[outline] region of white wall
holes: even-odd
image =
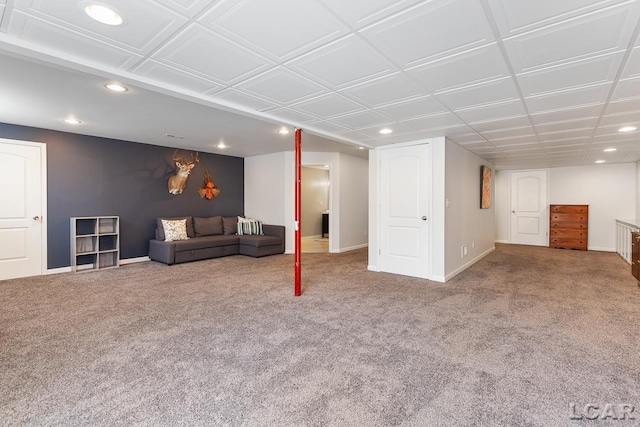
[[[638,181],[636,170],[639,166],[634,163],[622,163],[624,164],[597,165],[557,168],[549,169],[548,181],[549,191],[549,204],[589,204],[588,248],[592,250],[615,251],[615,219],[633,219],[638,212],[637,198]],[[502,170],[497,173],[496,186],[496,241],[509,242],[510,201],[510,170]]]
[[[495,206],[494,187],[492,184],[492,202],[490,209],[480,209],[482,175],[480,166],[485,165],[493,169],[493,165],[451,141],[446,141],[445,161],[445,269],[445,280],[449,279],[495,249],[494,239],[495,233]],[[463,245],[467,247],[467,253],[463,257],[462,250]],[[446,205],[447,199],[450,206]]]
[[[636,163],[630,163],[558,168],[549,169],[549,204],[589,204],[588,248],[591,250],[616,251],[616,234],[615,219],[634,218],[636,211]]]
[[[329,191],[330,183],[328,170],[314,167],[301,167],[302,177],[302,237],[320,237],[322,233],[322,213],[329,209]]]
[[[302,152],[302,165],[329,165],[329,175],[331,183],[329,193],[330,222],[329,226],[330,242],[329,252],[340,252],[367,246],[367,237],[365,233],[368,227],[367,206],[368,170],[368,160],[339,153],[309,152]],[[295,161],[293,152],[282,152],[273,154],[245,158],[245,215],[260,219],[265,223],[285,225],[286,229],[285,247],[286,253],[293,253],[295,233],[294,208]],[[340,176],[346,177],[343,181]]]

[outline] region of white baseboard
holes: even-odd
[[[340,248],[336,251],[333,253],[339,253],[346,252],[363,248],[368,247],[368,243],[364,243],[366,244],[357,245],[349,247],[344,248]]]
[[[323,237],[320,235],[315,235],[311,236],[307,236],[301,237],[302,240],[313,239],[320,239]]]
[[[131,258],[125,259],[121,259],[119,263],[120,265],[124,265],[142,262],[151,261],[151,260],[148,256],[144,256],[144,257]]]
[[[493,242],[497,243],[501,243],[508,244],[512,243],[508,240],[496,240]]]
[[[45,273],[45,275],[57,274],[71,272],[71,267],[60,267],[62,268],[48,269]]]
[[[380,272],[380,270],[378,266],[368,265],[367,268],[368,271],[379,272]]]
[[[446,278],[442,276],[433,276],[427,280],[438,282],[444,283],[446,282]]]
[[[455,276],[468,268],[495,250],[495,246],[486,251],[476,257],[455,270],[447,275],[443,279],[445,280],[438,280],[434,278],[430,279],[433,280],[445,282],[449,280]]]
[[[617,252],[615,248],[611,248],[599,247],[588,246],[588,250],[590,251],[594,251],[611,252]]]

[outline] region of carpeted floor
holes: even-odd
[[[340,254],[309,254],[303,256],[303,297],[293,298],[293,256],[285,255],[256,259],[238,256],[173,266],[149,262],[96,272],[64,274],[0,282],[0,425],[119,426],[542,426],[640,426],[640,290],[626,263],[614,253],[568,251],[500,244],[494,252],[446,284],[368,271],[366,249]]]

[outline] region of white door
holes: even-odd
[[[525,171],[511,172],[511,243],[518,244],[548,246],[548,237],[547,184],[547,171],[543,170]]]
[[[431,172],[430,161],[430,146],[426,144],[381,150],[380,155],[380,235],[380,243],[379,264],[381,271],[423,278],[429,278],[429,240],[428,227],[429,189]]]
[[[44,144],[30,143],[0,139],[0,182],[2,187],[0,199],[0,280],[38,275],[42,275],[46,239],[43,221],[44,194],[45,190],[43,184],[45,151]]]

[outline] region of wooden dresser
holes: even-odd
[[[588,236],[588,205],[550,205],[550,221],[549,248],[571,249],[578,250],[587,250]]]
[[[632,244],[631,249],[632,247],[631,264],[632,274],[638,282],[639,287],[640,285],[640,232],[632,232],[631,235],[632,235],[631,240]]]

